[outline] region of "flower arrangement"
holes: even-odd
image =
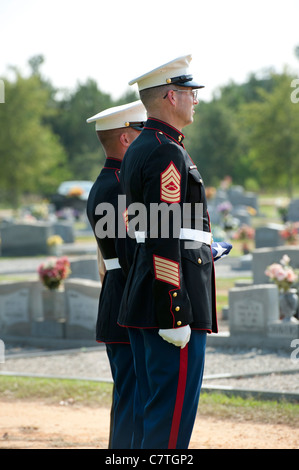
[[[213,199],[215,196],[217,192],[216,188],[211,186],[209,186],[205,188],[206,198],[209,199]]]
[[[58,235],[51,235],[47,240],[47,244],[50,246],[54,246],[59,245],[63,243],[63,239]]]
[[[227,190],[232,184],[232,177],[228,175],[223,178],[223,179],[220,183],[220,188],[224,190]]]
[[[241,248],[242,251],[244,255],[246,255],[250,253],[251,249],[249,241],[254,239],[255,235],[255,230],[251,227],[245,224],[242,224],[236,231],[233,235],[232,237],[233,239],[242,241]]]
[[[278,286],[279,290],[285,292],[289,291],[293,284],[298,280],[298,276],[290,265],[290,260],[289,256],[285,254],[282,258],[279,263],[274,263],[269,266],[265,271],[265,273],[270,279],[272,281]]]
[[[232,209],[232,205],[229,201],[225,201],[221,203],[217,206],[217,211],[222,214],[227,215]]]
[[[82,188],[78,186],[73,186],[75,187],[70,188],[70,190],[69,190],[67,195],[70,197],[77,197],[81,196],[84,192]]]
[[[49,212],[48,205],[45,201],[44,203],[36,204],[32,206],[31,210],[31,214],[35,219],[40,220],[47,220],[49,215]]]
[[[52,257],[54,258],[49,258],[46,262],[42,263],[38,268],[39,277],[41,281],[48,289],[53,290],[58,288],[64,279],[68,277],[71,272],[70,267],[70,263],[67,257],[62,257],[58,258]]]
[[[284,230],[283,229],[280,233],[283,239],[289,244],[296,244],[298,241],[299,243],[299,237],[298,235],[299,231],[299,227],[297,223],[287,223]]]
[[[250,206],[247,206],[246,209],[249,214],[249,215],[254,216],[256,216],[257,212],[258,211],[254,208]]]
[[[234,233],[233,238],[237,240],[250,240],[254,239],[255,235],[255,230],[251,227],[245,224],[243,224],[243,225],[239,227],[237,231]]]

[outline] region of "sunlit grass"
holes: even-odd
[[[50,405],[66,402],[74,406],[111,407],[112,389],[112,384],[100,382],[79,380],[61,379],[34,378],[11,376],[2,376],[0,379],[0,399],[12,401],[21,400],[33,401],[37,400]],[[284,402],[257,400],[253,398],[244,398],[236,396],[227,396],[224,394],[202,392],[199,403],[199,408],[198,413],[202,416],[207,416],[219,419],[228,419],[232,420],[282,424],[295,427],[299,427],[299,406],[295,404]]]

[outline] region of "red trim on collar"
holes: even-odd
[[[157,119],[158,118],[149,117],[148,120],[152,120],[158,122],[159,122],[171,128],[176,131],[176,132],[184,137],[185,137],[183,133],[181,132],[176,128],[170,124],[164,121]]]
[[[106,159],[120,161],[121,163],[122,160],[120,158],[114,157],[106,157]]]

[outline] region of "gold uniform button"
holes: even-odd
[[[177,297],[177,292],[174,292],[173,295],[173,297]]]
[[[178,305],[175,309],[176,311],[180,311],[180,307]]]
[[[179,326],[183,323],[180,321],[178,321],[177,324]]]
[[[202,259],[200,258],[198,258],[198,264],[201,264],[202,263]]]

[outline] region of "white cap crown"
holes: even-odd
[[[108,130],[127,127],[138,127],[138,124],[144,123],[147,119],[146,112],[145,108],[140,100],[127,104],[110,108],[103,111],[87,119],[87,123],[95,122],[95,126],[96,130]]]
[[[193,77],[190,73],[189,66],[192,59],[191,53],[187,55],[182,56],[170,61],[130,81],[129,86],[137,83],[139,91],[149,88],[165,85],[172,84],[172,83],[181,86],[196,88],[202,88],[203,86],[193,81]]]

